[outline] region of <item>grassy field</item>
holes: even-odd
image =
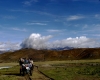
[[[6,68],[5,69],[0,69],[0,80],[18,80],[17,77],[19,75],[19,66],[13,66],[14,67],[8,68],[6,69]],[[11,66],[14,65],[15,63],[14,64],[13,63],[12,64],[11,63],[6,63],[9,64],[9,66]],[[4,63],[4,65],[2,64],[2,66],[5,66],[6,64]],[[11,65],[10,64],[11,64]],[[1,66],[1,65],[0,66]],[[8,65],[7,65],[8,66]]]
[[[78,64],[80,63],[74,64],[75,63],[71,64],[73,63],[69,64],[71,63],[65,65],[65,64],[52,65],[52,67],[44,67],[46,68],[43,67],[39,68],[40,70],[41,71],[45,74],[54,79],[55,80],[100,80],[100,62],[98,67],[96,64],[95,66],[91,66],[88,62],[88,64],[82,63],[84,64]]]
[[[52,61],[38,62],[34,62],[35,65],[39,67],[38,68],[41,72],[50,77],[54,79],[55,80],[100,80],[100,60],[98,59],[94,60],[76,60],[60,61]],[[0,66],[12,66],[12,68],[6,69],[0,69],[0,80],[19,80],[17,79],[19,76],[19,67],[18,63],[0,63]]]
[[[100,60],[98,59],[96,60],[77,60],[69,61],[71,60],[67,61],[59,61],[45,62],[45,63],[43,62],[37,64],[40,65],[39,70],[42,72],[55,80],[100,80]]]

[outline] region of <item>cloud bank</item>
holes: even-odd
[[[34,33],[32,34],[28,37],[28,38],[23,41],[21,45],[23,49],[24,48],[29,48],[40,49],[44,49],[48,48],[48,41],[52,36],[51,35],[47,36],[41,36],[41,35],[37,33],[38,34]]]
[[[45,49],[56,48],[61,47],[61,48],[65,47],[69,46],[67,47],[81,48],[90,48],[99,47],[100,45],[100,43],[93,39],[88,38],[85,36],[84,36],[73,38],[69,37],[71,38],[67,38],[62,40],[58,40],[51,42],[48,41],[52,38],[54,37],[50,35],[46,36],[42,36],[40,35],[42,34],[34,33],[32,34],[26,39],[21,43],[21,47],[23,48],[27,48],[40,49]]]
[[[75,15],[73,16],[69,16],[67,19],[67,21],[70,21],[77,20],[85,18],[86,17],[82,16]]]
[[[60,48],[58,47],[62,48],[67,47],[82,48],[91,48],[100,47],[100,42],[98,42],[98,41],[94,39],[88,38],[86,36],[82,36],[73,38],[70,37],[62,40],[56,40],[52,42],[49,41],[55,36],[50,35],[46,36],[42,36],[42,35],[38,33],[34,33],[32,34],[27,38],[20,43],[6,42],[0,42],[0,51],[11,50],[17,50],[23,48],[31,48],[40,50],[41,49],[45,49]]]
[[[16,43],[8,42],[0,42],[0,51],[11,50],[17,50],[21,48],[20,45],[20,43]]]

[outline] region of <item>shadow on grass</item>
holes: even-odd
[[[19,73],[7,73],[3,75],[12,75],[19,76],[23,76]]]

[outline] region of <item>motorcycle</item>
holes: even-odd
[[[32,66],[31,66],[28,64],[23,64],[20,68],[20,74],[24,76],[26,74],[27,74],[31,76],[32,76]]]

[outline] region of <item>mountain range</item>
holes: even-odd
[[[31,58],[35,61],[48,61],[49,59],[49,61],[53,60],[51,61],[58,60],[73,60],[88,59],[100,59],[100,48],[75,48],[68,50],[41,50],[31,49],[25,48],[27,49],[22,49],[12,52],[8,52],[1,54],[0,55],[0,62],[9,62],[18,61],[20,57],[21,58]]]
[[[52,48],[49,50],[68,50],[73,49],[73,47],[69,47],[68,46],[64,47]]]

